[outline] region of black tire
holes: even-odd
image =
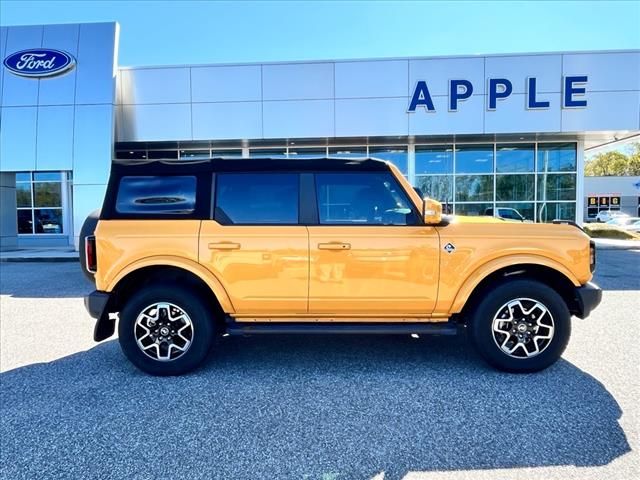
[[[85,241],[87,237],[93,235],[98,222],[101,210],[97,209],[89,214],[82,225],[79,237],[79,257],[81,270],[85,276],[89,281],[94,282],[94,274],[86,269],[86,258]]]
[[[503,371],[522,373],[540,371],[550,366],[560,358],[566,347],[571,333],[571,315],[565,302],[555,290],[537,281],[524,279],[505,281],[486,293],[477,305],[471,315],[469,331],[472,342],[481,356],[491,365]],[[512,310],[504,305],[515,299],[523,299],[519,305],[515,303],[513,315],[508,316],[515,318],[515,322],[498,324],[498,328],[517,333],[497,334],[495,340],[493,329],[494,318],[500,313],[505,315]],[[518,343],[518,324],[524,323],[523,318],[530,322],[520,327],[529,329],[522,333],[524,341],[529,334],[529,341],[525,344],[518,346],[512,355],[502,350],[497,342],[501,342],[508,350]],[[554,329],[549,341],[539,338],[551,332],[544,327],[538,327],[537,331],[532,330],[539,321],[546,324],[553,324]],[[547,308],[548,314],[540,314],[540,309],[532,310],[533,302],[538,302]],[[527,357],[525,349],[535,352],[533,344],[539,345],[540,353]],[[532,314],[525,316],[519,314],[528,309]],[[530,320],[531,315],[538,315],[539,320]],[[552,317],[552,322],[549,321],[548,313]],[[534,342],[533,336],[540,335]]]
[[[208,303],[198,294],[173,284],[154,284],[144,288],[130,297],[121,311],[118,330],[120,346],[128,359],[141,370],[152,375],[163,376],[181,375],[197,368],[206,358],[213,345],[215,337],[215,327],[214,314]],[[139,347],[134,332],[135,327],[140,333],[140,327],[136,327],[136,321],[139,315],[150,306],[160,302],[169,303],[185,312],[192,324],[191,337],[191,342],[187,349],[176,358],[166,361],[162,361],[152,358]],[[169,347],[169,356],[178,354]],[[151,355],[158,351],[154,348],[149,350]]]

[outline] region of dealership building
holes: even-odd
[[[269,63],[124,67],[118,66],[118,24],[112,23],[1,27],[0,52],[3,62],[0,78],[0,236],[3,249],[30,246],[74,246],[86,214],[101,206],[112,162],[121,159],[175,159],[187,162],[212,156],[229,156],[241,159],[256,156],[316,157],[321,156],[376,157],[393,162],[411,182],[427,194],[442,201],[449,213],[481,215],[500,207],[513,208],[532,221],[545,222],[558,218],[584,221],[588,207],[583,175],[585,151],[639,135],[640,131],[640,50],[489,55]]]

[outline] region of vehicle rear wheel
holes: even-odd
[[[160,284],[146,287],[128,300],[120,313],[119,332],[119,342],[124,353],[135,366],[149,374],[163,376],[184,374],[198,367],[205,359],[213,344],[215,333],[215,324],[212,310],[200,296],[190,291],[173,285]]]
[[[512,372],[535,372],[546,368],[558,360],[565,349],[569,339],[571,330],[571,315],[563,299],[555,290],[537,281],[523,279],[504,282],[492,290],[480,301],[472,315],[469,329],[473,343],[480,354],[488,363],[501,370]]]

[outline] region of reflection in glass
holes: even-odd
[[[475,203],[473,204],[457,203],[455,207],[455,215],[478,216],[483,216],[487,214],[487,210],[491,209],[493,207],[492,203]]]
[[[575,200],[576,194],[576,174],[538,174],[538,180],[537,193],[539,201],[566,200]]]
[[[408,156],[407,149],[403,147],[372,148],[370,146],[369,153],[370,156],[378,159],[389,161],[395,165],[405,176],[408,171]]]
[[[424,195],[437,200],[443,203],[451,203],[453,200],[453,193],[452,189],[453,181],[453,177],[449,175],[434,175],[432,176],[420,176],[416,177],[416,185],[420,188]]]
[[[17,207],[32,207],[31,190],[31,183],[16,183],[16,195]]]
[[[534,203],[514,202],[512,203],[496,203],[497,212],[499,217],[509,219],[520,220],[523,216],[525,220],[532,221],[534,220]]]
[[[572,171],[576,171],[576,143],[538,143],[537,165],[538,172],[549,172]]]
[[[33,183],[34,193],[34,207],[62,207],[61,190],[61,183],[52,183]]]
[[[178,159],[178,151],[172,149],[170,150],[152,150],[148,151],[148,155],[149,159]]]
[[[33,234],[32,217],[32,209],[24,210],[19,209],[17,212],[18,234]]]
[[[243,224],[298,224],[299,177],[297,173],[219,173],[216,180],[215,220],[224,225]]]
[[[574,202],[554,203],[546,202],[537,204],[538,222],[551,222],[555,219],[570,220],[575,220],[575,214],[576,206]]]
[[[210,158],[211,154],[210,150],[206,149],[200,150],[179,150],[180,159],[188,161],[193,160],[197,160],[206,159]]]
[[[242,158],[242,151],[241,149],[219,150],[213,149],[211,155],[213,157],[237,158]]]
[[[196,178],[192,176],[124,176],[120,181],[116,201],[116,211],[125,214],[189,214],[195,210],[196,194]]]
[[[455,157],[456,173],[493,173],[493,145],[465,145],[457,146]]]
[[[318,158],[318,157],[322,158],[326,157],[326,148],[289,148],[288,153],[289,158]]]
[[[351,225],[415,225],[418,219],[404,191],[389,172],[363,172],[361,173],[319,173],[315,175],[318,204],[319,220],[320,224]]]
[[[524,175],[496,175],[496,201],[515,201],[534,200],[534,174],[526,174]]]
[[[493,201],[493,175],[465,175],[463,176],[457,176],[455,180],[456,195],[455,202],[474,201]]]
[[[417,175],[424,174],[442,174],[453,173],[453,150],[451,146],[416,146],[415,153],[415,171]]]
[[[534,172],[534,144],[514,144],[512,145],[498,145],[496,149],[496,171],[499,173],[504,172],[508,173],[515,172]]]
[[[34,181],[49,181],[58,182],[62,181],[60,172],[35,172],[33,173],[34,179]]]
[[[363,158],[367,157],[367,151],[366,147],[360,147],[356,146],[352,147],[347,146],[345,147],[340,147],[328,148],[329,156],[337,157],[342,158]]]
[[[58,234],[63,233],[62,218],[62,209],[34,209],[34,228],[36,234]]]
[[[130,159],[128,160],[147,159],[147,154],[146,150],[116,150],[115,155],[115,159],[125,159],[123,160]]]
[[[16,173],[16,182],[30,182],[31,180],[31,174],[28,172],[19,172],[21,173]]]
[[[252,158],[277,157],[275,158],[286,158],[286,146],[281,148],[263,149],[251,149],[248,155]]]

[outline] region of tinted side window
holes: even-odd
[[[281,173],[221,173],[216,175],[217,180],[216,187],[215,220],[224,225],[243,224],[298,224],[299,174]]]
[[[163,215],[170,214],[189,214],[194,212],[196,200],[196,176],[123,176],[120,181],[116,202],[116,212],[123,214],[146,214],[150,215],[157,214]]]
[[[408,198],[391,174],[376,172],[364,172],[362,173],[319,173],[315,174],[319,217],[320,224],[383,225],[417,225],[417,217]]]

